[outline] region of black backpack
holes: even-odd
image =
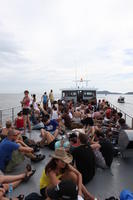
[[[29,195],[25,197],[25,200],[44,200],[44,198],[38,194],[36,193],[30,193]]]

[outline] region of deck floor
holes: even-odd
[[[112,164],[111,169],[101,170],[103,169],[98,169],[96,170],[96,174],[92,181],[86,185],[87,188],[89,192],[90,192],[101,200],[103,200],[111,196],[119,197],[120,192],[124,189],[129,189],[133,191],[133,157],[128,157],[124,159],[120,157],[116,158],[114,158],[114,160]],[[21,194],[25,194],[26,195],[32,192],[36,192],[39,193],[39,180],[41,176],[42,171],[46,164],[49,160],[50,156],[53,152],[46,147],[45,148],[40,150],[40,152],[46,155],[46,158],[42,161],[38,163],[31,163],[34,169],[35,168],[36,169],[36,173],[34,175],[28,182],[29,183],[21,183],[19,187],[17,187],[14,191],[14,196]],[[15,171],[11,174],[16,174],[21,172],[24,171],[25,166],[27,162],[30,162],[29,159],[26,159],[21,166],[16,167]],[[32,131],[31,138],[35,138],[33,139],[38,140],[41,138],[39,138],[40,132],[38,131]]]

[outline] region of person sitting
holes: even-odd
[[[50,116],[48,114],[44,116],[46,117],[43,118],[44,127],[45,128],[41,129],[41,136],[44,137],[45,133],[45,131],[50,132],[53,136],[54,134],[55,139],[57,137],[58,133],[58,124],[56,120],[50,120]]]
[[[15,128],[18,130],[24,130],[24,120],[22,111],[21,111],[17,114],[17,118],[15,120]]]
[[[3,140],[5,137],[7,137],[8,132],[10,129],[11,131],[13,127],[12,124],[11,120],[7,120],[6,123],[6,127],[2,128],[2,131],[1,136]]]
[[[104,134],[101,134],[103,133],[97,130],[95,132],[95,140],[97,143],[98,141],[100,145],[100,149],[99,149],[103,156],[106,164],[108,166],[106,167],[111,167],[111,165],[113,161],[114,153],[114,149],[112,144],[109,140],[105,138]]]
[[[94,177],[95,173],[95,157],[92,149],[88,143],[88,139],[87,135],[83,134],[84,133],[79,133],[78,140],[79,145],[80,143],[79,147],[76,147],[72,152],[74,162],[76,166],[76,167],[81,174],[82,174],[83,182],[85,184],[89,182]]]
[[[3,200],[8,200],[6,199],[10,200],[9,199],[5,197],[6,192],[9,190],[9,185],[11,182],[13,189],[17,187],[21,182],[27,182],[30,178],[34,174],[36,170],[32,170],[31,166],[28,164],[27,163],[26,170],[24,173],[16,175],[7,175],[5,176],[0,170],[0,199]],[[21,200],[24,198],[24,195],[20,195],[16,198],[14,199],[18,200],[16,199]]]
[[[71,154],[67,154],[64,148],[57,148],[52,156],[52,158],[46,166],[44,170],[40,179],[40,192],[43,197],[46,198],[48,197],[47,193],[48,189],[58,185],[61,181],[62,180],[72,180],[78,187],[78,193],[80,194],[84,193],[82,194],[87,198],[91,200],[95,200],[94,199],[93,195],[90,194],[82,183],[82,177],[79,171],[74,168],[70,163],[72,162],[72,156]]]
[[[18,135],[19,134],[14,131],[16,130],[9,130],[8,133],[7,137],[5,139],[4,138],[0,144],[0,155],[3,155],[1,156],[0,157],[0,170],[4,172],[7,166],[12,159],[12,153],[17,150],[21,152],[28,153],[32,160],[35,161],[39,161],[45,158],[45,156],[39,156],[32,154],[33,150],[33,149],[27,146],[22,146],[20,143],[18,144],[15,142]]]

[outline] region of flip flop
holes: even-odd
[[[30,175],[27,175],[26,173],[25,179],[24,177],[23,181],[26,182],[31,178],[29,177],[33,176],[36,171],[37,170],[32,170]]]

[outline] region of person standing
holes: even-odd
[[[24,135],[26,131],[27,123],[28,123],[29,132],[31,132],[31,125],[29,117],[30,111],[30,103],[29,92],[30,91],[26,90],[25,89],[24,94],[25,95],[21,103],[22,105],[23,110],[24,124]]]
[[[41,99],[41,102],[43,102],[43,106],[44,110],[47,110],[48,104],[48,97],[46,92],[44,92],[44,94]]]
[[[51,104],[51,108],[54,100],[53,91],[52,88],[49,94],[49,99]]]

